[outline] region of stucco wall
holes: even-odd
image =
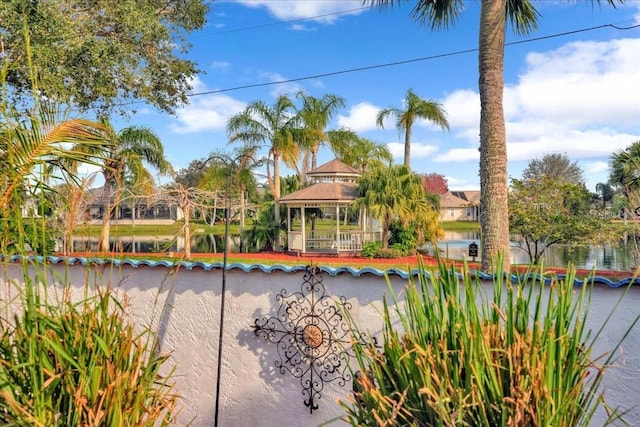
[[[300,380],[280,373],[274,364],[279,358],[275,345],[255,336],[252,325],[255,318],[275,316],[280,303],[275,296],[285,289],[292,293],[300,290],[304,272],[243,266],[229,270],[226,276],[226,295],[219,420],[221,426],[316,426],[328,422],[332,425],[345,425],[339,419],[344,412],[336,402],[349,396],[351,383],[341,386],[332,383],[325,386],[317,410],[311,414],[305,405]],[[64,276],[80,290],[83,283],[90,282],[117,284],[128,297],[130,314],[138,321],[146,324],[158,318],[160,304],[169,303],[159,323],[162,351],[172,351],[178,371],[177,385],[184,398],[181,423],[199,427],[214,426],[215,400],[222,274],[219,268],[170,268],[163,266],[131,265],[87,267],[79,264],[68,266],[61,263],[49,266],[57,273]],[[374,334],[378,332],[381,324],[377,310],[387,289],[386,279],[375,274],[362,274],[358,277],[349,272],[333,275],[326,272],[321,275],[327,292],[334,296],[344,296],[351,305],[351,313],[361,327]],[[605,382],[609,401],[628,409],[637,404],[640,393],[640,327],[636,326],[626,341],[616,367],[608,372]],[[640,286],[634,286],[615,313],[595,350],[595,355],[604,354],[619,338],[640,310]],[[589,316],[592,328],[598,328],[624,290],[598,284],[594,290]],[[22,266],[13,263],[0,265],[2,281],[2,298],[7,300],[15,291],[6,279],[22,282]],[[628,418],[632,425],[640,425],[640,406],[630,409]],[[390,279],[394,288],[399,292],[406,283],[406,279],[393,274]],[[593,425],[602,425],[600,418]]]

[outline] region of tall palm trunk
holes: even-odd
[[[504,50],[506,23],[505,14],[506,0],[482,0],[479,45],[479,88],[481,107],[480,132],[480,183],[481,189],[480,218],[483,243],[482,248],[482,268],[486,273],[492,270],[492,263],[498,254],[504,255],[504,271],[509,271],[510,259],[508,210],[506,134],[503,107],[504,67]]]
[[[412,128],[411,124],[408,124],[405,134],[404,155],[404,164],[409,170],[411,169],[410,162],[410,150],[411,138]]]
[[[279,228],[280,224],[280,172],[279,155],[275,152],[273,156],[274,164],[274,186],[273,190],[274,202],[274,217],[277,229],[274,245],[275,246],[274,250],[278,251],[280,248],[280,232]]]
[[[103,196],[103,220],[101,233],[99,243],[99,250],[103,252],[109,252],[110,250],[109,242],[110,238],[110,225],[111,215],[113,207],[111,203],[111,183],[114,178],[114,174],[110,172],[103,172],[104,179]]]

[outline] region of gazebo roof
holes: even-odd
[[[307,175],[310,177],[316,177],[320,176],[329,177],[357,177],[361,175],[361,172],[354,168],[344,163],[337,159],[334,159],[308,172]]]
[[[286,204],[341,203],[350,203],[358,197],[358,184],[350,182],[320,182],[289,194],[281,198],[280,202]]]

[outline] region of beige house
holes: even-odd
[[[368,217],[365,208],[355,210],[351,204],[358,196],[358,187],[357,180],[361,172],[335,159],[318,167],[307,174],[312,181],[311,185],[281,198],[280,202],[287,206],[287,221],[288,251],[303,255],[323,253],[338,255],[360,253],[365,242],[380,241],[381,234],[378,222]]]
[[[449,191],[440,197],[440,221],[444,222],[449,221],[478,221],[479,219],[480,191]]]

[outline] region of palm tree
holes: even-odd
[[[399,130],[403,131],[405,136],[404,155],[404,165],[410,169],[410,149],[412,132],[412,128],[416,120],[421,119],[425,119],[437,124],[444,130],[448,130],[449,126],[444,108],[441,104],[433,100],[426,100],[419,97],[414,93],[412,89],[408,89],[407,93],[404,100],[404,105],[403,109],[392,107],[387,108],[380,111],[377,116],[377,125],[384,129],[384,120],[390,116],[396,118],[396,126]]]
[[[26,180],[30,179],[33,187],[49,189],[45,177],[39,174],[54,168],[61,169],[65,177],[73,179],[75,176],[67,166],[71,161],[86,163],[94,163],[79,147],[90,147],[97,153],[105,152],[104,129],[100,123],[81,119],[69,118],[44,105],[40,105],[36,112],[29,116],[12,119],[6,111],[0,124],[0,169],[2,176],[0,183],[0,211],[8,207],[19,189],[23,187]]]
[[[60,176],[70,181],[78,181],[72,170],[66,167],[72,162],[93,163],[77,146],[90,147],[98,153],[105,150],[104,129],[100,123],[66,116],[50,106],[43,103],[38,103],[31,114],[19,113],[9,106],[5,104],[0,119],[0,251],[7,251],[10,246],[22,251],[26,242],[36,251],[43,254],[50,249],[48,242],[53,242],[49,227],[35,227],[22,222],[23,207],[30,205],[34,207],[37,200],[44,201],[49,193],[56,193],[55,185],[50,183],[51,171],[55,169],[62,172]]]
[[[98,159],[104,180],[102,199],[103,205],[103,224],[99,244],[100,250],[109,252],[110,219],[114,208],[118,201],[125,183],[129,188],[139,191],[146,188],[146,192],[153,191],[149,186],[153,181],[153,177],[147,166],[153,167],[161,174],[169,174],[173,169],[164,154],[164,148],[158,136],[149,128],[137,126],[132,126],[124,128],[118,132],[113,127],[107,118],[101,120],[107,131],[104,139],[109,143],[106,154]]]
[[[339,159],[346,164],[351,166],[365,173],[369,165],[375,163],[390,164],[394,158],[387,146],[363,137],[357,137],[349,144],[336,144],[333,149],[334,152]]]
[[[601,182],[596,184],[596,192],[601,196],[602,200],[602,205],[603,209],[605,209],[608,201],[609,202],[612,200],[615,192],[611,184]]]
[[[251,102],[244,111],[231,117],[226,125],[230,143],[240,141],[246,144],[248,149],[265,145],[268,149],[267,159],[273,164],[273,176],[267,163],[267,180],[274,199],[274,217],[276,222],[280,223],[280,160],[284,161],[286,165],[294,168],[300,156],[300,147],[294,140],[293,135],[298,127],[299,119],[295,112],[295,106],[289,97],[281,95],[271,107],[261,101]],[[276,246],[280,245],[278,240]]]
[[[509,265],[509,234],[506,139],[503,105],[504,68],[504,50],[507,18],[517,34],[526,34],[536,28],[538,13],[530,0],[481,0],[479,50],[479,90],[481,107],[480,130],[480,182],[481,188],[480,217],[482,237],[482,269],[489,272],[492,268],[491,262],[499,252],[506,256],[504,269],[508,271]],[[430,25],[432,29],[443,28],[453,24],[466,5],[462,0],[446,1],[417,0],[411,14],[418,23]],[[391,0],[363,0],[363,4],[370,4],[381,9],[402,3]],[[611,6],[624,0],[606,0]]]
[[[359,196],[354,203],[357,207],[365,206],[371,215],[381,220],[382,226],[382,241],[384,250],[388,248],[389,240],[389,231],[392,221],[399,221],[405,225],[416,220],[420,221],[425,218],[433,218],[431,206],[426,199],[421,177],[411,171],[404,165],[385,165],[377,164],[359,178]]]
[[[610,162],[610,170],[609,183],[621,189],[626,198],[631,202],[632,196],[640,190],[640,141],[636,141],[626,148],[613,153]]]
[[[347,129],[340,129],[327,131],[327,126],[339,108],[343,108],[345,104],[344,98],[331,94],[326,94],[321,98],[317,98],[300,91],[296,96],[303,102],[298,112],[301,122],[302,127],[296,136],[300,139],[300,143],[311,155],[311,165],[306,164],[309,158],[305,155],[302,171],[302,175],[301,183],[305,182],[306,172],[317,168],[317,155],[320,145],[324,143],[328,143],[330,147],[339,144],[347,144],[356,138],[355,133]]]

